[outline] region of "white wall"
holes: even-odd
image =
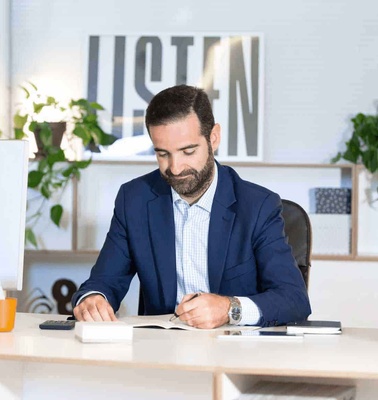
[[[350,128],[349,117],[358,111],[373,112],[378,88],[378,3],[372,0],[335,0],[331,2],[324,0],[290,0],[286,1],[228,0],[189,0],[182,4],[172,0],[140,0],[132,3],[121,0],[12,0],[13,17],[12,26],[13,50],[12,71],[15,85],[27,80],[34,80],[42,88],[48,88],[60,96],[74,97],[83,94],[84,58],[85,40],[89,34],[104,33],[120,34],[150,32],[186,32],[221,31],[262,32],[265,36],[265,129],[264,162],[328,162],[338,149]]]
[[[326,163],[342,147],[342,143],[351,131],[349,117],[358,112],[374,112],[378,83],[378,2],[371,0],[307,0],[269,0],[265,1],[249,0],[187,0],[183,5],[171,0],[141,0],[134,2],[119,0],[12,0],[12,89],[16,99],[20,93],[16,86],[26,80],[34,81],[40,87],[61,98],[77,97],[84,94],[84,57],[86,41],[89,34],[110,34],[223,31],[230,32],[262,32],[265,36],[265,71],[264,162]],[[378,321],[370,318],[373,310],[378,308],[378,301],[373,283],[378,280],[377,263],[333,263],[327,261],[314,263],[310,292],[315,315],[339,316],[352,326],[362,324],[378,327]],[[364,280],[358,280],[358,289],[353,292],[353,285],[360,273]],[[103,225],[109,221],[98,221]]]
[[[353,327],[357,327],[378,328],[378,315],[377,311],[378,301],[378,293],[376,289],[376,284],[378,280],[378,262],[319,261],[313,261],[310,274],[309,289],[309,295],[313,313],[311,318],[325,320],[341,320],[344,326]]]

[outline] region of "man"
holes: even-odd
[[[213,328],[227,323],[268,326],[305,319],[311,312],[305,285],[285,238],[281,201],[278,195],[260,186],[242,180],[233,169],[219,164],[213,159],[220,142],[220,125],[215,123],[209,100],[204,91],[190,86],[180,85],[162,91],[153,98],[147,109],[146,126],[151,138],[160,169],[122,185],[116,198],[113,218],[104,245],[88,279],[73,297],[75,319],[89,321],[116,320],[114,313],[128,290],[133,276],[138,274],[142,290],[146,314],[168,314],[174,312],[183,322],[199,328]]]

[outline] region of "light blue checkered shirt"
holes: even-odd
[[[201,292],[209,293],[210,288],[208,274],[208,235],[211,209],[217,185],[218,177],[218,169],[215,165],[215,173],[213,181],[208,189],[198,201],[191,206],[172,188],[173,209],[174,213],[175,229],[176,262],[177,278],[177,294],[176,303],[179,304],[183,296],[189,293]],[[250,299],[246,297],[238,297],[242,305],[242,316],[241,325],[256,325],[260,318],[260,312],[256,304]]]

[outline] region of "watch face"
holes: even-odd
[[[237,321],[240,320],[241,317],[240,310],[233,310],[232,315],[232,319]]]
[[[229,319],[230,319],[229,323],[234,324],[235,324],[239,323],[241,319],[242,309],[242,308],[239,301],[238,301],[234,298],[230,298],[231,304],[229,312]]]

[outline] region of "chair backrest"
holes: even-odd
[[[285,231],[288,241],[292,248],[293,255],[296,260],[306,285],[308,287],[310,267],[311,265],[311,258],[312,236],[310,220],[305,210],[298,204],[290,200],[282,199],[283,210],[282,214],[285,224]]]
[[[311,264],[311,247],[312,241],[310,220],[305,210],[298,204],[290,200],[282,199],[283,210],[282,214],[285,224],[285,233],[288,238],[288,242],[292,248],[292,252],[295,259],[302,274],[306,287],[308,287],[309,277],[309,272]],[[144,315],[144,308],[142,291],[140,289],[139,297],[138,315]]]

